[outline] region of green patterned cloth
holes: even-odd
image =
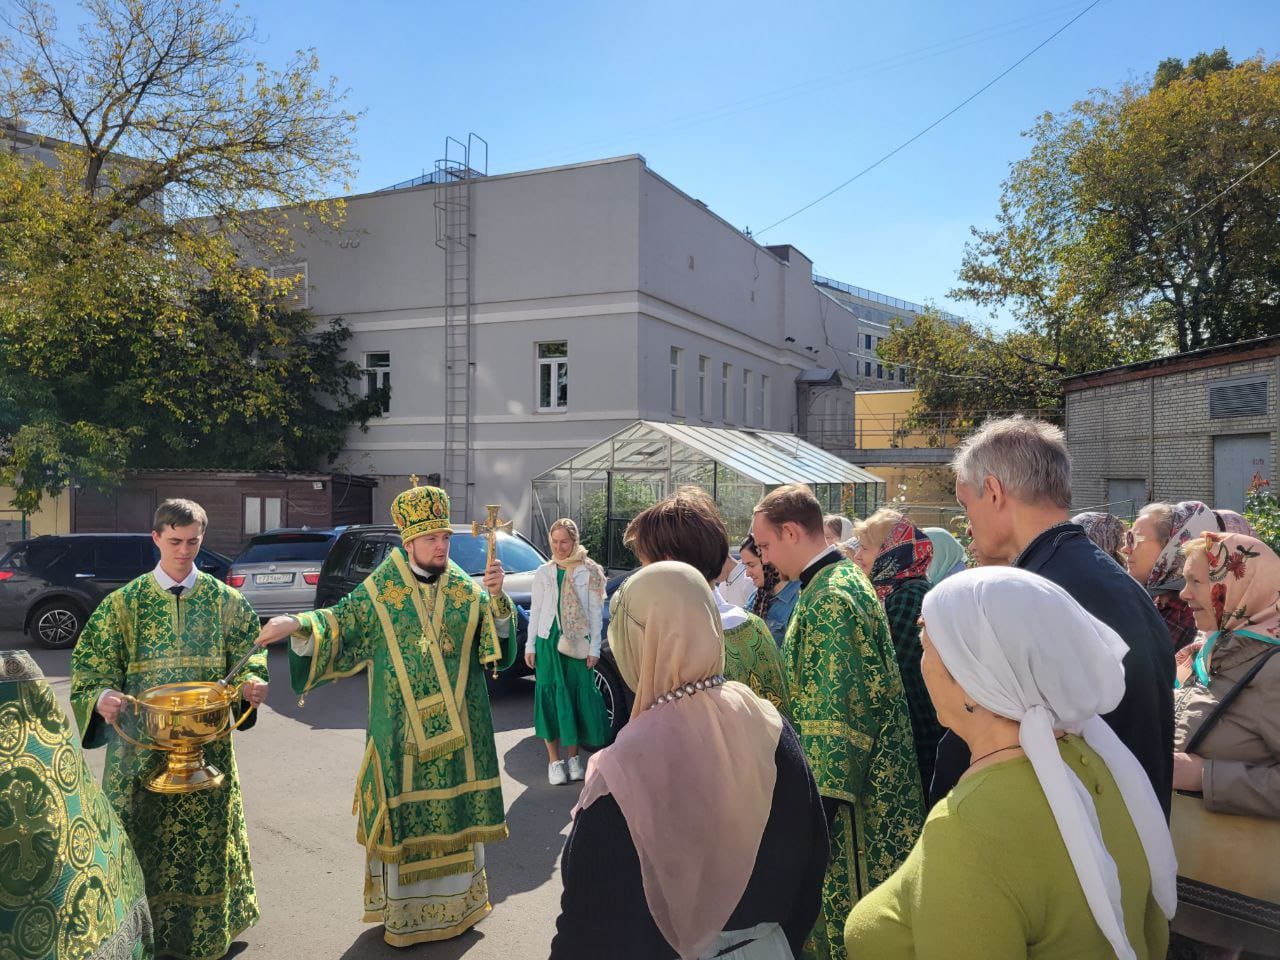
[[[932,586],[925,578],[911,578],[898,582],[883,602],[905,692],[923,789],[926,796],[932,779],[938,743],[944,733],[921,673],[922,647],[919,622],[924,596]]]
[[[403,549],[397,549],[357,588],[331,608],[301,614],[300,637],[313,641],[306,656],[290,648],[291,681],[297,694],[369,669],[369,717],[366,748],[356,781],[357,840],[380,862],[399,865],[398,879],[402,885],[474,870],[473,844],[505,839],[507,833],[496,748],[484,671],[487,666],[499,670],[513,662],[516,650],[512,604],[505,596],[500,599],[510,640],[504,657],[491,609],[496,603],[453,561],[433,585],[416,580]]]
[[[766,623],[756,615],[747,612],[746,622],[725,631],[725,675],[729,680],[738,681],[748,686],[760,697],[770,702],[786,717],[789,713],[790,701],[785,673],[779,649]]]
[[[536,736],[547,741],[557,741],[565,747],[584,745],[596,747],[604,746],[609,740],[610,729],[606,706],[586,661],[560,653],[558,647],[561,632],[557,613],[547,637],[536,637],[535,642],[535,676],[536,680],[534,726]],[[565,569],[556,567],[557,591],[564,590]]]
[[[187,960],[216,960],[224,955],[234,937],[259,920],[240,788],[230,736],[203,746],[205,760],[226,775],[222,786],[186,794],[159,794],[146,789],[144,781],[166,764],[163,753],[135,748],[120,740],[95,711],[99,693],[108,688],[136,696],[153,687],[174,682],[220,680],[252,647],[259,629],[259,619],[241,593],[203,572],[179,601],[150,572],[109,595],[91,616],[73,654],[71,699],[86,748],[109,744],[102,786],[124,825],[142,867],[155,933],[156,952]],[[235,685],[249,680],[268,681],[265,649],[254,655],[232,681]],[[254,712],[241,729],[251,728],[257,717]],[[121,721],[127,731],[131,719],[127,714]]]
[[[0,958],[7,960],[72,960],[86,957],[141,960],[152,956],[151,922],[142,873],[121,825],[91,773],[63,713],[37,665],[25,651],[0,651]]]
[[[835,810],[831,826],[831,859],[824,885],[822,914],[802,954],[806,958],[845,958],[844,924],[856,900],[891,875],[910,853],[924,819],[920,781],[906,701],[884,611],[865,576],[848,560],[822,567],[802,591],[791,619],[784,647],[791,698],[791,716],[825,805]]]

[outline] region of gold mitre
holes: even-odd
[[[390,509],[391,518],[401,532],[402,542],[406,545],[418,537],[428,533],[450,527],[450,503],[446,490],[431,486],[418,486],[416,475],[410,478],[415,485],[397,496]]]

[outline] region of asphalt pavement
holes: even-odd
[[[355,774],[362,755],[367,714],[367,683],[362,674],[310,693],[301,709],[289,688],[287,654],[282,646],[271,652],[272,688],[261,718],[253,729],[235,737],[261,920],[234,944],[228,957],[357,960],[411,956],[443,960],[521,960],[547,957],[560,904],[559,860],[579,786],[553,787],[547,784],[545,748],[532,731],[533,682],[527,677],[495,687],[491,697],[510,839],[485,847],[493,912],[474,929],[456,940],[399,950],[383,943],[381,926],[361,923],[362,848],[356,843],[352,801]],[[27,649],[33,654],[74,725],[69,703],[70,651],[48,651],[18,633],[0,633],[0,649]],[[86,751],[92,768],[100,777],[105,750]]]

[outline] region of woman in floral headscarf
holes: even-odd
[[[919,621],[923,600],[931,585],[927,575],[933,556],[933,546],[928,536],[901,513],[883,508],[854,526],[859,545],[851,559],[867,573],[885,610],[907,700],[923,786],[927,795],[932,778],[938,742],[943,732],[921,675],[920,666],[922,655]]]
[[[1153,503],[1143,507],[1126,536],[1122,551],[1129,572],[1151,595],[1167,627],[1175,651],[1183,649],[1196,638],[1195,619],[1179,594],[1182,589],[1183,545],[1204,532],[1219,531],[1218,519],[1210,508],[1200,501],[1183,501],[1176,504]]]
[[[1088,511],[1073,516],[1072,521],[1084,527],[1086,536],[1108,556],[1117,562],[1122,568],[1127,566],[1122,549],[1127,531],[1124,522],[1119,518],[1106,512]]]
[[[1175,694],[1174,789],[1201,793],[1206,810],[1216,813],[1280,819],[1280,656],[1271,655],[1280,649],[1280,558],[1261,541],[1244,535],[1209,532],[1185,544],[1185,583],[1182,594],[1207,640],[1184,671],[1180,671],[1181,687]],[[1240,948],[1245,933],[1224,918],[1181,904],[1173,928],[1181,934],[1221,947]],[[1261,661],[1260,669],[1201,738],[1193,755],[1185,749],[1223,697]]]

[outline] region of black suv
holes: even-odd
[[[350,527],[337,539],[322,567],[316,590],[316,607],[331,606],[361,583],[401,541],[398,528],[389,525],[359,525]],[[518,617],[518,655],[514,664],[502,673],[501,677],[519,677],[530,673],[523,656],[528,628],[533,573],[548,558],[522,535],[499,533],[496,547],[497,555],[505,570],[505,591],[516,605]],[[617,670],[606,641],[592,676],[606,703],[613,736],[619,731],[628,718],[630,695]],[[455,525],[452,530],[450,558],[478,581],[483,573],[487,550],[484,538],[473,538],[470,526]]]
[[[26,631],[47,648],[63,648],[73,646],[89,616],[107,594],[155,567],[159,556],[149,534],[75,534],[42,536],[12,544],[0,560],[0,630]],[[224,580],[232,561],[202,546],[196,561],[198,569]]]

